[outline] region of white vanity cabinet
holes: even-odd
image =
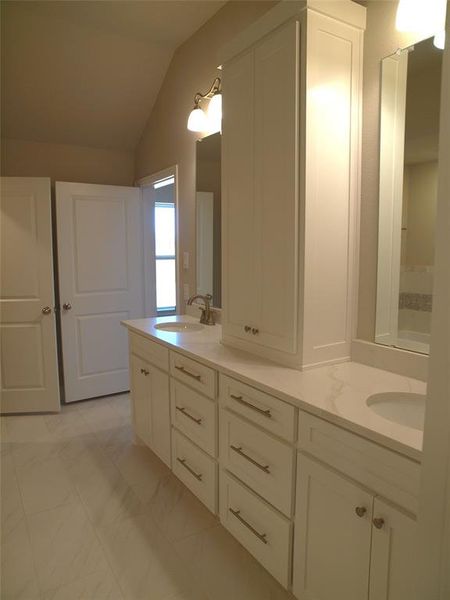
[[[411,550],[415,546],[416,522],[413,516],[377,497],[371,492],[339,473],[304,455],[300,455],[298,462],[294,560],[294,593],[299,600],[334,600],[341,598],[348,600],[394,600],[413,598],[414,579],[411,575]]]
[[[293,574],[293,592],[299,600],[334,600],[339,597],[348,600],[396,600],[413,597],[413,581],[410,571],[410,550],[414,545],[417,505],[420,481],[420,466],[417,462],[316,417],[300,411],[299,418],[299,451],[297,463],[295,532]]]
[[[222,166],[223,338],[225,343],[297,368],[349,358],[351,342],[358,201],[359,130],[361,95],[362,37],[365,24],[365,9],[352,1],[319,3],[308,0],[304,2],[281,2],[224,49],[222,66],[223,104]]]
[[[223,335],[239,338],[253,345],[259,345],[290,353],[295,352],[297,291],[295,269],[298,244],[297,195],[296,182],[298,143],[298,132],[294,125],[298,114],[299,86],[297,71],[299,23],[290,22],[236,59],[232,60],[224,66],[223,177],[224,216],[223,220],[225,294],[224,309],[226,316]]]
[[[169,375],[144,358],[132,352],[130,359],[131,391],[133,414],[133,419],[136,435],[148,446],[170,467],[171,463],[170,413],[169,404]]]
[[[221,523],[280,583],[300,600],[402,600],[414,596],[413,579],[410,572],[410,553],[415,541],[420,481],[420,462],[364,436],[364,431],[355,434],[350,421],[347,428],[307,412],[273,388],[246,378],[214,361],[179,348],[176,344],[162,343],[130,331],[131,394],[136,435],[166,463],[180,480],[213,514],[218,515]],[[236,352],[236,360],[243,356]]]

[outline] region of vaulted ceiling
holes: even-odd
[[[117,149],[132,149],[137,144],[156,98],[174,51],[226,3],[218,0],[107,0],[25,1],[3,0],[2,4],[2,137],[23,140],[70,144]]]

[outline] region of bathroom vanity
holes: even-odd
[[[380,417],[366,402],[371,395],[386,392],[425,393],[425,383],[353,362],[299,371],[221,344],[221,326],[199,328],[198,320],[187,316],[126,321],[130,345],[131,395],[136,436],[171,468],[175,474],[220,520],[223,526],[285,587],[299,598],[362,600],[410,597],[410,554],[415,532],[420,473],[422,431]]]

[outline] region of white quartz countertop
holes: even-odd
[[[180,316],[151,318],[126,321],[122,322],[128,329],[153,340],[194,359],[197,359],[221,372],[265,391],[302,409],[348,429],[368,439],[420,461],[423,436],[423,432],[390,421],[374,413],[366,404],[366,399],[372,394],[384,392],[409,392],[426,394],[426,386],[424,382],[354,362],[348,362],[301,371],[279,365],[254,355],[221,344],[221,325],[206,326],[200,331],[176,333],[156,329],[155,324],[165,321],[181,321],[198,323],[198,319],[184,315]]]

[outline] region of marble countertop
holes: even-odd
[[[221,325],[205,326],[201,331],[177,333],[156,329],[155,324],[165,321],[181,321],[198,323],[198,319],[184,315],[180,316],[152,318],[124,321],[123,325],[132,331],[150,338],[193,359],[197,359],[223,373],[235,377],[244,382],[257,387],[310,413],[321,417],[415,460],[421,461],[423,432],[390,421],[374,413],[366,404],[366,399],[372,394],[384,392],[409,392],[426,394],[426,386],[424,382],[354,362],[348,362],[301,371],[279,365],[249,353],[221,344]]]

